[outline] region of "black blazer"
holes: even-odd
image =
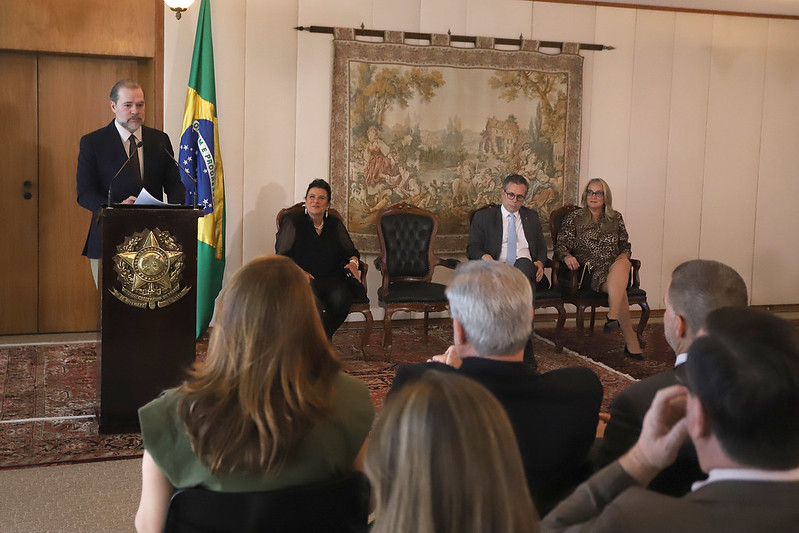
[[[589,476],[591,470],[587,455],[595,438],[603,390],[602,384],[594,372],[584,367],[563,368],[542,374],[533,373],[524,362],[499,361],[477,357],[463,358],[460,370],[441,363],[423,363],[399,367],[388,396],[429,369],[460,373],[480,383],[493,393],[505,409],[517,438],[532,498],[541,517]]]
[[[81,138],[76,177],[77,189],[77,201],[84,208],[92,212],[92,216],[83,254],[91,258],[101,258],[100,234],[97,224],[100,209],[107,204],[109,186],[113,177],[126,161],[128,154],[113,121],[105,127],[85,135]],[[177,167],[167,154],[173,154],[173,150],[168,134],[142,125],[141,132],[143,146],[144,168],[143,185],[151,195],[160,199],[165,189],[170,203],[185,204],[185,188],[181,181]],[[133,169],[129,163],[112,185],[112,203],[118,203],[130,196],[137,196],[140,189],[133,176]]]
[[[486,253],[492,256],[495,260],[499,258],[501,252],[503,229],[503,221],[500,206],[493,206],[475,213],[470,229],[466,255],[470,259],[480,259]],[[537,211],[523,206],[518,212],[520,216],[524,233],[528,243],[532,261],[540,261],[546,264],[547,256],[547,246],[539,216]]]

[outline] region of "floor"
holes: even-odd
[[[58,466],[26,468],[0,471],[0,531],[11,533],[49,533],[55,532],[106,533],[135,532],[134,521],[141,488],[141,459],[121,460]]]

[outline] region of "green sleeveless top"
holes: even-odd
[[[301,444],[294,461],[285,465],[277,475],[263,476],[241,473],[235,473],[219,477],[212,475],[209,468],[204,465],[192,450],[189,437],[177,413],[177,403],[179,399],[176,389],[169,390],[138,410],[145,450],[151,455],[159,468],[175,488],[186,488],[200,485],[211,490],[233,492],[273,490],[327,480],[351,471],[353,463],[370,430],[374,415],[374,410],[368,389],[362,381],[341,371],[333,381],[335,396],[334,410],[328,418],[317,425]]]

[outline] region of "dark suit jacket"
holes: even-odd
[[[480,259],[486,253],[492,256],[495,260],[499,258],[501,252],[503,229],[503,221],[500,206],[494,206],[479,211],[475,214],[471,224],[467,248],[467,258],[472,259]],[[538,261],[546,264],[547,256],[547,246],[537,211],[526,207],[521,207],[519,212],[525,237],[528,242],[530,252],[533,262]]]
[[[101,258],[100,234],[97,223],[100,210],[107,202],[109,186],[113,177],[126,161],[128,154],[113,121],[107,126],[81,137],[77,168],[77,202],[92,213],[91,221],[83,254],[91,258]],[[169,137],[162,131],[142,126],[141,133],[143,146],[144,168],[143,185],[151,195],[160,200],[165,189],[170,203],[185,204],[185,189],[180,179],[177,167],[164,150],[173,155],[173,149]],[[134,177],[133,168],[129,163],[113,183],[112,192],[112,203],[118,203],[130,196],[137,196],[141,190]]]
[[[515,432],[523,461],[532,498],[539,512],[542,516],[586,478],[590,470],[587,455],[595,436],[603,390],[600,380],[591,370],[583,367],[565,368],[541,374],[533,373],[523,362],[507,362],[474,357],[464,359],[459,371],[442,363],[424,363],[399,367],[389,395],[430,369],[460,373],[480,383],[493,393],[505,409]]]
[[[541,533],[617,533],[636,532],[659,533],[708,533],[795,532],[799,530],[799,482],[737,481],[719,481],[711,483],[681,498],[670,497],[638,487],[616,461],[591,478],[543,519]]]
[[[632,384],[621,392],[613,401],[610,408],[610,419],[605,429],[603,438],[597,440],[593,456],[594,463],[597,470],[616,460],[629,450],[637,441],[641,431],[644,417],[650,406],[658,390],[677,384],[674,369],[645,378]],[[701,470],[693,444],[689,441],[681,449],[677,459],[672,465],[661,472],[649,485],[649,489],[672,496],[681,496],[689,492],[693,483],[699,480],[706,479],[707,475]]]

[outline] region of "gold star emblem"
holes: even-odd
[[[169,233],[156,228],[152,231],[146,228],[142,231],[126,237],[124,243],[117,247],[117,253],[114,257],[114,269],[122,286],[120,291],[115,286],[109,289],[118,299],[129,305],[140,307],[164,307],[180,299],[191,289],[187,286],[181,288],[180,283],[184,266],[184,253],[181,247]]]
[[[183,251],[172,251],[162,248],[156,237],[152,232],[148,232],[147,237],[142,241],[139,250],[119,253],[118,256],[133,269],[134,275],[132,290],[136,290],[148,283],[154,283],[163,288],[168,288],[172,285],[169,273],[171,265],[183,256]]]

